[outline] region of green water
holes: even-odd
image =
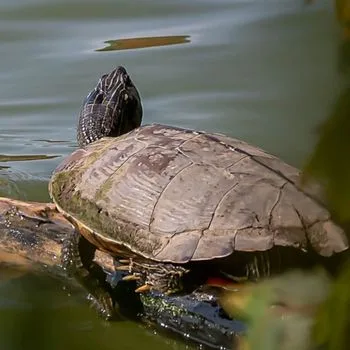
[[[279,156],[293,165],[301,166],[312,149],[317,136],[317,127],[327,116],[343,82],[338,70],[338,44],[339,33],[329,1],[318,1],[312,6],[305,6],[302,0],[266,1],[206,0],[162,0],[137,1],[94,0],[2,0],[0,4],[0,194],[28,200],[48,200],[47,182],[54,167],[76,147],[75,128],[78,112],[83,98],[93,87],[100,75],[119,65],[125,65],[142,95],[144,110],[144,123],[154,122],[224,133],[254,143]],[[164,349],[184,349],[187,345],[166,338],[132,322],[107,325],[96,318],[86,305],[62,292],[62,286],[27,277],[8,281],[7,277],[0,280],[0,349],[28,349],[35,346],[27,339],[33,339],[46,344],[39,334],[54,334],[44,348],[68,348],[69,339],[75,339],[72,348],[84,347],[87,340],[91,348],[108,349],[137,349],[141,348]],[[33,333],[31,322],[14,324],[16,317],[26,315],[33,302],[32,298],[47,301],[38,308],[40,322]],[[63,346],[57,339],[67,341]],[[153,38],[166,35],[165,39]],[[46,302],[54,297],[54,303]]]

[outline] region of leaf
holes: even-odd
[[[347,88],[345,92],[339,97],[330,116],[322,128],[321,135],[314,151],[311,157],[305,167],[304,181],[308,181],[310,177],[320,182],[324,187],[327,203],[340,221],[345,223],[350,221],[350,126],[350,88]]]
[[[244,318],[249,325],[245,340],[249,349],[274,350],[306,350],[311,349],[311,333],[315,315],[320,305],[326,298],[329,290],[330,280],[322,269],[311,272],[292,271],[247,287],[243,292],[244,298],[237,292],[226,292],[220,300],[221,305],[231,316],[236,315],[237,305],[239,310],[238,316]],[[238,295],[238,302],[235,301]],[[242,298],[245,302],[241,303]]]
[[[327,300],[320,309],[316,319],[315,327],[313,333],[315,339],[318,345],[322,345],[326,344],[328,350],[345,350],[349,348],[350,340],[350,278],[350,260],[348,260],[332,287],[330,294]]]

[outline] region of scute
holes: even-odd
[[[120,244],[141,255],[159,261],[182,263],[192,260],[203,260],[226,256],[235,251],[265,251],[276,245],[297,247],[306,251],[310,245],[320,254],[327,256],[347,249],[348,243],[343,230],[333,223],[328,212],[317,200],[299,189],[299,171],[256,147],[223,135],[211,134],[155,124],[139,128],[119,138],[105,138],[73,153],[57,168],[50,182],[50,193],[57,205],[70,216],[78,220],[105,239]]]

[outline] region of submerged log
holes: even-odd
[[[133,282],[120,281],[121,276],[112,275],[113,262],[111,257],[98,251],[95,259],[111,277],[110,281],[114,286],[115,298],[123,311],[133,318],[137,316],[138,320],[149,323],[158,328],[181,336],[211,348],[231,349],[234,338],[244,332],[244,325],[238,321],[228,319],[217,304],[215,295],[204,292],[196,292],[182,296],[167,296],[157,293],[148,293],[144,295],[135,294]],[[74,230],[73,226],[57,211],[54,205],[49,203],[25,202],[7,198],[0,198],[0,265],[13,266],[24,271],[34,271],[48,274],[62,279],[68,283],[75,283],[68,278],[60,265],[61,255],[61,247],[63,238]],[[116,285],[115,279],[120,280]]]

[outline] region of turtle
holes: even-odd
[[[94,296],[98,310],[108,319],[116,312],[104,274],[93,261],[96,249],[106,252],[115,259],[116,270],[126,270],[125,279],[137,281],[139,293],[153,290],[163,293],[178,293],[195,288],[214,272],[235,281],[262,279],[289,267],[305,265],[336,255],[348,249],[348,241],[343,229],[333,221],[330,213],[315,192],[304,190],[300,184],[300,171],[280,159],[249,143],[225,135],[159,124],[141,125],[143,110],[140,95],[125,68],[120,66],[101,77],[96,86],[85,99],[79,117],[77,132],[78,148],[55,169],[49,183],[49,193],[58,210],[64,214],[76,228],[75,233],[65,239],[62,263]]]

